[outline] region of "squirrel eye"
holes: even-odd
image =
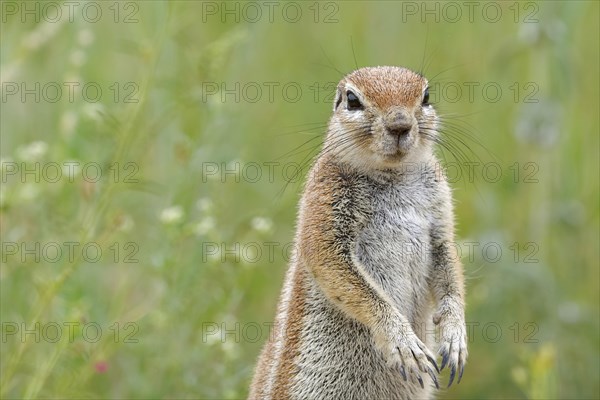
[[[347,91],[346,96],[347,94],[347,109],[350,110],[356,110],[363,109],[363,105],[362,104],[356,95],[351,91]]]
[[[427,87],[424,92],[423,98],[422,105],[428,105],[429,103],[429,87]]]

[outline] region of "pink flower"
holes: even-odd
[[[107,371],[108,367],[108,363],[105,361],[99,361],[95,363],[94,367],[97,373],[104,373]]]

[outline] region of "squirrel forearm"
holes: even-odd
[[[441,242],[433,250],[433,290],[435,294],[436,300],[441,301],[445,296],[450,296],[462,299],[464,295],[464,281],[461,264],[455,247],[451,244],[447,242]]]
[[[446,181],[442,181],[440,189],[443,194],[436,208],[437,212],[433,216],[433,227],[431,233],[432,268],[430,286],[436,301],[440,304],[447,302],[457,302],[461,309],[464,309],[464,281],[462,265],[460,259],[455,243],[454,234],[454,215],[451,201],[450,190]]]
[[[447,313],[455,313],[464,314],[464,281],[462,268],[455,246],[447,241],[437,243],[433,250],[433,261],[432,288],[435,298],[439,305],[440,314],[434,316],[434,322],[437,323],[442,316]]]
[[[387,316],[393,313],[393,307],[390,302],[371,279],[359,264],[350,259],[343,260],[351,257],[337,257],[333,253],[315,262],[310,263],[307,267],[314,277],[316,282],[327,298],[344,312],[347,316],[360,322],[370,328],[374,328]]]
[[[441,242],[433,250],[434,275],[434,289],[437,295],[437,299],[439,300],[448,295],[463,297],[464,289],[464,281],[462,271],[462,267],[455,246],[448,242]]]

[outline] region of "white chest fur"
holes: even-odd
[[[428,309],[429,293],[427,280],[431,269],[431,254],[430,233],[431,225],[430,214],[431,188],[417,182],[401,183],[383,185],[377,189],[378,193],[372,196],[372,214],[358,236],[357,247],[357,256],[371,276],[392,299],[398,308],[411,322],[416,323],[423,318],[422,312]]]

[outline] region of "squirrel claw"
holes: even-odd
[[[456,367],[454,366],[452,366],[451,371],[450,378],[448,386],[448,389],[451,386],[454,380],[456,372]]]
[[[406,383],[407,380],[407,377],[405,369],[403,365],[401,365],[399,369],[400,369],[400,373]]]
[[[439,369],[437,364],[435,360],[429,355],[426,354],[426,356],[428,360],[435,368],[435,369],[439,375],[440,372],[440,369]]]
[[[424,384],[422,379],[420,375],[417,374],[417,379],[422,389],[424,389]]]
[[[431,378],[436,387],[439,387],[438,377],[436,371],[439,375],[439,368],[434,355],[420,339],[416,335],[411,329],[398,324],[402,328],[400,337],[394,340],[396,343],[392,346],[387,347],[387,351],[385,345],[386,340],[385,335],[382,341],[384,345],[380,347],[387,352],[388,360],[388,365],[396,365],[395,370],[399,372],[405,382],[411,381],[414,383],[419,382],[420,387],[425,388],[425,378],[421,374],[428,374]],[[396,333],[398,328],[388,330]],[[387,343],[390,343],[388,338]]]
[[[448,354],[444,352],[442,360],[442,364],[440,370],[443,370],[446,366],[448,362],[449,358],[449,356]]]
[[[437,389],[439,389],[439,384],[436,376],[433,371],[432,371],[430,367],[428,370],[429,377],[430,376],[434,383]]]

